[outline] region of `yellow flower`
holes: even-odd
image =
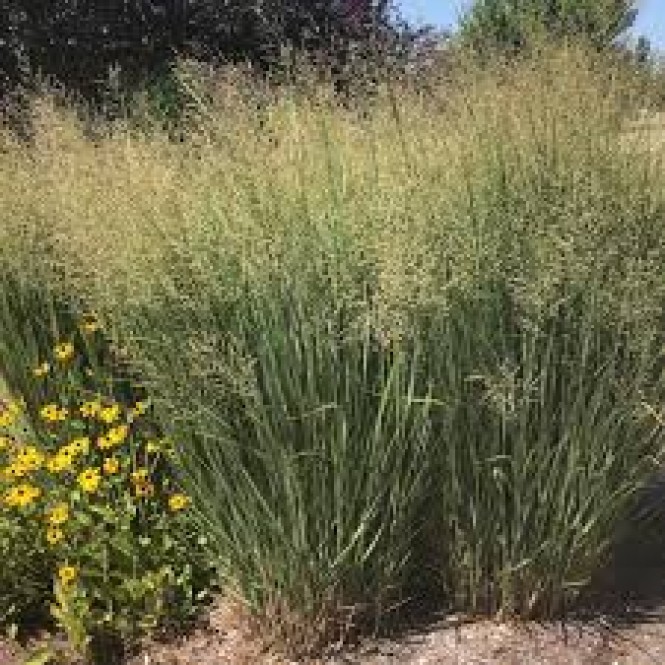
[[[105,474],[110,475],[116,474],[119,470],[120,466],[120,463],[118,459],[114,457],[105,458],[103,464],[103,470]]]
[[[125,441],[129,433],[129,429],[127,425],[119,425],[109,430],[106,435],[108,439],[112,445],[116,445],[120,444]]]
[[[57,574],[61,584],[64,586],[68,586],[74,583],[78,576],[78,570],[76,567],[69,565],[63,565],[58,568]]]
[[[51,473],[58,473],[65,470],[70,465],[69,461],[67,466],[63,463],[63,459],[57,455],[52,457],[47,460],[46,465],[47,470]]]
[[[184,509],[189,505],[190,501],[189,497],[181,493],[177,493],[169,497],[168,501],[168,505],[171,511],[176,512]]]
[[[79,437],[72,440],[66,448],[71,451],[73,455],[84,455],[88,453],[90,449],[90,439],[87,437]]]
[[[49,422],[55,422],[62,421],[66,420],[68,413],[68,409],[59,407],[55,404],[49,404],[43,406],[40,410],[40,416],[45,420]]]
[[[72,469],[73,460],[73,456],[67,448],[63,448],[54,456],[47,461],[46,466],[49,472],[54,473],[58,473]]]
[[[101,436],[97,438],[97,447],[101,450],[107,450],[113,447],[113,444],[107,436]]]
[[[18,401],[7,400],[0,398],[0,426],[8,426],[12,424],[21,411],[21,406]]]
[[[44,463],[45,457],[35,446],[25,446],[20,449],[17,455],[17,463],[23,467],[27,472],[35,471],[42,467]]]
[[[98,490],[101,480],[100,472],[99,469],[93,468],[89,468],[78,475],[78,484],[86,493],[94,493]]]
[[[120,408],[118,404],[114,404],[103,408],[99,411],[98,416],[101,421],[107,424],[111,424],[118,420],[120,413]]]
[[[57,420],[59,408],[56,404],[49,404],[43,406],[40,410],[40,416],[45,420],[49,421],[53,421]]]
[[[50,526],[47,530],[46,538],[48,543],[53,546],[61,542],[64,537],[64,533],[62,529],[57,526]]]
[[[48,523],[52,526],[59,526],[67,522],[69,518],[69,508],[68,504],[62,502],[57,504],[48,512],[47,517]]]
[[[28,474],[28,470],[26,469],[24,465],[17,461],[11,465],[4,469],[3,474],[6,480],[10,481],[15,480],[22,478]]]
[[[100,401],[89,401],[83,403],[80,408],[80,413],[82,417],[87,418],[91,418],[96,416],[100,411],[102,407]]]
[[[41,490],[38,488],[26,483],[10,489],[5,495],[4,500],[7,505],[11,507],[26,507],[35,501],[41,494]]]
[[[64,342],[56,345],[54,349],[54,354],[57,360],[61,362],[65,362],[69,360],[74,356],[75,350],[74,345],[70,342]]]
[[[102,468],[106,474],[110,476],[120,471],[120,462],[117,457],[106,457],[102,465]]]
[[[13,441],[11,437],[5,436],[0,436],[0,451],[4,450],[12,446],[13,445]]]
[[[149,478],[149,473],[147,469],[143,468],[139,468],[131,474],[132,483],[139,484],[148,482]]]
[[[49,459],[46,464],[48,470],[53,473],[57,473],[71,469],[75,460],[78,456],[88,454],[90,447],[90,439],[87,437],[80,437],[73,440],[67,445],[61,447],[54,456]]]
[[[33,369],[33,375],[37,378],[42,378],[46,376],[50,370],[50,365],[48,362],[44,362],[39,365]]]
[[[155,487],[151,482],[147,481],[142,481],[144,482],[136,483],[134,487],[135,493],[138,498],[145,498],[150,497],[154,495]]]
[[[149,405],[147,401],[138,401],[130,411],[130,415],[134,418],[138,418],[146,413]]]
[[[9,427],[15,423],[16,419],[16,415],[8,409],[0,410],[0,427]],[[2,405],[0,401],[0,408]]]
[[[149,440],[146,444],[145,448],[147,453],[152,454],[157,454],[161,452],[161,446],[159,441],[155,440]]]

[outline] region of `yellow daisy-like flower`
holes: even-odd
[[[62,408],[55,404],[46,404],[40,410],[40,416],[45,420],[49,422],[60,422],[65,421],[69,413],[66,408]]]
[[[70,470],[72,468],[73,458],[70,451],[63,449],[54,456],[49,459],[46,464],[46,467],[48,471],[55,474]]]
[[[96,443],[97,447],[101,450],[108,450],[112,448],[114,444],[110,440],[107,436],[99,436]]]
[[[0,452],[9,448],[13,445],[13,441],[11,437],[5,436],[0,436]]]
[[[39,365],[33,369],[33,375],[37,378],[42,378],[46,376],[50,370],[50,365],[48,362],[44,362]]]
[[[56,345],[54,349],[54,354],[57,360],[61,362],[66,362],[71,359],[74,355],[75,351],[74,345],[70,342],[64,342]]]
[[[28,475],[28,471],[23,464],[17,461],[12,464],[3,470],[2,474],[5,479],[9,481],[13,481],[24,477]]]
[[[8,426],[14,423],[15,419],[21,413],[21,404],[17,401],[11,400],[7,400],[0,398],[0,426],[4,425]]]
[[[149,473],[148,469],[142,468],[136,469],[131,475],[131,479],[133,483],[138,484],[145,483],[149,481]]]
[[[159,441],[155,440],[150,440],[146,443],[145,448],[146,452],[150,454],[157,454],[161,452],[161,445]]]
[[[90,441],[89,437],[78,437],[70,442],[66,448],[71,451],[73,455],[86,455],[90,450]]]
[[[38,499],[41,494],[41,489],[26,483],[24,483],[11,489],[5,494],[4,501],[9,507],[26,507]]]
[[[100,401],[89,401],[83,403],[80,407],[80,413],[82,417],[87,418],[92,418],[98,415],[102,408]]]
[[[40,454],[39,450],[33,445],[27,444],[19,448],[17,453],[17,457],[24,459],[32,458]]]
[[[7,409],[4,410],[0,410],[0,427],[10,427],[15,423],[16,419],[16,415]],[[1,409],[1,403],[0,408]]]
[[[137,418],[143,415],[147,412],[149,404],[147,401],[138,401],[130,411],[130,415],[134,418]]]
[[[21,448],[17,455],[17,463],[21,465],[27,472],[35,471],[42,467],[46,458],[36,447],[28,445]]]
[[[52,546],[56,545],[62,541],[64,537],[64,533],[62,529],[57,526],[51,526],[47,528],[46,536],[47,542]]]
[[[109,430],[106,435],[108,439],[112,445],[118,445],[125,441],[128,435],[129,431],[129,427],[126,425],[119,425]]]
[[[177,493],[169,497],[168,502],[169,509],[174,512],[180,511],[184,509],[189,505],[191,501],[189,497],[181,493]]]
[[[59,526],[65,523],[69,520],[69,505],[63,502],[62,502],[55,505],[47,514],[47,521],[52,526]]]
[[[145,482],[136,483],[134,487],[136,497],[141,498],[146,498],[154,496],[155,489],[154,485],[148,481],[143,481]]]
[[[101,481],[101,477],[99,469],[93,468],[89,468],[79,474],[77,480],[80,487],[87,493],[95,493],[98,489]]]
[[[56,456],[49,458],[46,463],[46,468],[49,472],[54,474],[59,473],[63,471],[67,468],[63,463],[63,459],[56,455]]]
[[[58,568],[57,575],[61,584],[64,586],[69,586],[77,580],[78,576],[78,570],[75,566],[67,565],[63,565]]]
[[[59,411],[58,405],[54,404],[43,405],[40,411],[40,417],[45,420],[49,421],[53,421],[57,420]]]
[[[98,416],[99,419],[106,424],[112,424],[117,421],[120,415],[120,406],[116,404],[111,405],[100,409]]]
[[[103,460],[103,469],[104,473],[108,475],[112,475],[118,473],[120,467],[120,463],[118,459],[114,457],[110,457]]]

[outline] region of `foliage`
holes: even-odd
[[[495,48],[520,49],[533,41],[534,37],[585,38],[597,47],[609,47],[632,26],[637,14],[635,0],[477,0],[469,9],[463,19],[461,27],[461,37],[464,42],[481,51]]]
[[[84,3],[73,3],[68,0],[2,0],[0,7],[0,72],[5,81],[0,94],[31,80],[24,72],[26,62],[34,74],[54,80],[71,94],[79,96],[94,108],[105,106],[108,113],[118,114],[117,105],[126,106],[133,94],[165,78],[178,55],[209,63],[250,62],[260,72],[282,67],[282,51],[286,48],[325,56],[326,63],[342,68],[355,51],[357,58],[379,60],[391,53],[396,57],[415,35],[406,25],[392,19],[390,3],[386,0],[328,0],[313,2],[306,0],[231,0],[187,0],[148,2],[140,0],[90,0]]]
[[[31,406],[14,401],[6,402],[0,418],[1,504],[0,515],[5,557],[10,564],[2,573],[20,575],[0,593],[5,619],[19,620],[25,608],[50,610],[55,621],[66,633],[74,650],[86,655],[103,636],[118,636],[127,640],[170,619],[187,620],[194,613],[207,568],[188,513],[189,500],[176,486],[169,448],[151,421],[148,402],[142,400],[128,404],[115,401],[107,369],[93,363],[103,342],[97,319],[86,317],[80,328],[86,354],[78,354],[73,343],[62,339],[48,356],[35,357],[27,371],[40,404]],[[17,434],[15,424],[22,415],[34,426]]]
[[[452,605],[473,613],[499,613],[505,617],[561,616],[607,563],[613,541],[629,524],[645,479],[656,473],[663,454],[663,424],[650,404],[661,404],[662,386],[654,395],[652,369],[662,363],[657,340],[645,341],[643,348],[629,349],[632,326],[608,326],[595,317],[594,304],[580,293],[563,294],[561,305],[542,317],[527,316],[499,285],[488,285],[484,302],[452,306],[451,317],[432,316],[425,374],[434,380],[433,396],[448,402],[437,414],[439,519],[433,539],[439,552],[446,595]]]
[[[191,516],[210,536],[210,547],[224,578],[224,590],[262,634],[276,639],[298,656],[370,618],[379,621],[418,586],[439,589],[443,605],[464,611],[520,616],[560,616],[604,566],[612,546],[632,524],[635,498],[650,481],[665,452],[662,426],[665,193],[662,144],[651,128],[632,123],[644,102],[642,83],[612,54],[584,45],[546,45],[520,59],[497,59],[487,67],[473,59],[428,81],[427,95],[404,80],[380,84],[364,115],[340,104],[331,90],[287,88],[267,99],[236,83],[212,90],[193,122],[191,140],[176,144],[158,130],[143,133],[118,123],[92,142],[72,115],[44,103],[37,109],[37,130],[32,148],[15,144],[0,155],[0,262],[15,279],[0,284],[8,294],[0,340],[18,349],[34,302],[83,302],[99,312],[117,351],[143,380],[157,419],[176,446],[178,478],[192,498]],[[55,305],[34,305],[35,320],[49,321]],[[1,357],[10,385],[19,386],[14,364]],[[58,331],[49,348],[77,332]],[[28,358],[32,366],[44,360],[41,353]]]
[[[179,332],[185,340],[224,334],[238,361],[225,372],[214,365],[224,361],[208,345],[191,348],[186,354],[172,346],[169,336],[144,357],[157,378],[151,389],[162,409],[175,416],[174,435],[188,444],[180,452],[183,479],[219,557],[225,589],[238,598],[245,613],[272,626],[272,637],[302,657],[369,619],[375,619],[403,593],[405,576],[409,573],[411,542],[419,526],[418,510],[423,501],[429,455],[428,399],[415,392],[415,355],[405,350],[384,348],[368,328],[356,332],[346,313],[340,310],[337,325],[286,291],[256,298],[250,293],[233,308],[224,302],[223,293],[206,292],[207,309],[185,314],[177,295],[167,308],[171,321],[148,317],[145,324]],[[196,363],[203,384],[192,382],[191,363]]]

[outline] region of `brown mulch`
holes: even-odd
[[[457,625],[449,619],[425,626],[393,639],[369,640],[354,651],[320,661],[307,661],[308,665],[665,665],[665,610],[663,615],[615,626],[599,620],[559,623],[510,625],[486,621]],[[205,625],[186,636],[176,639],[146,643],[142,651],[127,661],[126,665],[297,665],[306,661],[288,661],[264,652],[258,643],[247,638],[243,631],[229,624],[222,610],[216,610]],[[21,665],[20,650],[0,640],[0,665]]]
[[[489,621],[465,623],[450,617],[419,624],[392,638],[367,640],[356,649],[309,665],[665,665],[665,536],[662,541],[651,545],[646,553],[629,546],[625,557],[619,557],[600,595],[594,599],[595,614],[588,619],[572,619],[566,622],[508,624]],[[190,634],[145,643],[139,653],[126,661],[125,665],[298,665],[306,661],[287,661],[266,652],[256,640],[249,638],[233,611],[220,602]],[[0,665],[21,665],[20,650],[0,639]]]
[[[665,616],[661,621],[640,623],[628,628],[611,628],[598,623],[591,625],[583,623],[507,625],[488,621],[453,627],[449,622],[433,625],[396,640],[381,640],[367,643],[354,652],[318,662],[322,665],[610,665],[661,665],[665,663]],[[262,652],[260,648],[230,633],[202,631],[179,642],[151,645],[127,665],[293,665],[286,661]]]
[[[664,535],[651,543],[627,544],[624,553],[620,552],[593,602],[595,614],[589,618],[556,623],[509,624],[487,621],[464,623],[447,618],[420,624],[395,638],[367,641],[354,651],[321,661],[316,665],[665,665],[665,528]],[[171,643],[150,645],[127,665],[293,665],[265,652],[233,623],[233,615],[220,607],[211,613],[207,626],[199,628],[194,634]],[[657,530],[665,526],[665,518]]]
[[[515,627],[484,622],[458,628],[432,627],[429,631],[397,641],[382,641],[366,645],[357,652],[319,662],[320,665],[663,665],[665,661],[665,623],[639,626],[626,633],[614,633],[584,626],[530,625]],[[260,648],[229,638],[218,639],[199,633],[184,640],[146,646],[145,651],[131,659],[127,665],[298,665],[261,652]],[[21,665],[22,661],[15,650],[4,644],[0,644],[0,665]]]

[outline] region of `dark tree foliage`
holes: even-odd
[[[86,99],[99,102],[108,83],[110,71],[115,70],[120,89],[130,91],[163,74],[177,55],[190,56],[212,63],[248,61],[260,72],[275,67],[284,47],[325,54],[340,69],[351,52],[360,49],[364,57],[403,49],[409,40],[405,27],[391,19],[391,0],[0,0],[0,93],[5,100],[9,91],[26,82],[26,69],[55,81]]]

